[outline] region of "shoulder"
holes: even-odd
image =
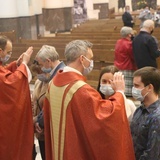
[[[132,100],[128,99],[126,99],[128,104],[135,106],[134,102]]]
[[[134,118],[137,114],[138,116],[138,113],[142,111],[142,109],[140,105],[138,108],[137,107],[134,113]]]
[[[154,113],[150,114],[150,118],[151,117],[154,119],[158,120],[160,123],[160,104],[156,104],[159,106],[152,112]]]
[[[92,87],[88,84],[87,83],[83,85],[78,91],[78,92],[82,92],[82,94],[89,94],[90,95],[95,94],[99,94],[97,90]]]
[[[128,104],[132,111],[135,111],[136,109],[136,107],[133,101],[129,99],[126,99]]]

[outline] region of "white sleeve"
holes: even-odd
[[[26,64],[22,62],[26,67],[27,72],[28,76],[28,82],[29,84],[32,79],[32,75],[29,68]]]

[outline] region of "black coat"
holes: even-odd
[[[122,21],[123,19],[124,26],[132,27],[133,29],[134,22],[133,24],[133,19],[130,13],[126,12],[124,12],[122,16]]]
[[[142,68],[147,66],[151,66],[157,68],[156,57],[157,59],[160,55],[160,50],[159,52],[158,47],[155,40],[153,36],[152,36],[148,33],[144,31],[140,31],[140,32],[133,40],[133,51],[136,64],[139,70],[139,68]]]

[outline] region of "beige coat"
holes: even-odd
[[[43,82],[37,79],[35,83],[34,91],[33,92],[32,96],[33,112],[33,120],[35,124],[38,115],[42,109],[43,107],[43,102],[47,88],[48,88],[48,83]],[[44,138],[44,136],[42,133],[41,135],[36,133],[36,137],[41,140],[45,139]]]

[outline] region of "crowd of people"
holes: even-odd
[[[43,45],[35,57],[34,66],[31,70],[37,73],[37,78],[32,95],[30,94],[29,83],[32,79],[32,75],[27,65],[29,63],[34,47],[29,47],[16,61],[6,64],[12,54],[12,42],[5,36],[0,36],[0,66],[1,102],[0,113],[1,117],[0,126],[0,160],[32,160],[36,158],[36,153],[34,143],[34,134],[37,138],[39,143],[41,156],[43,160],[56,160],[60,159],[79,160],[93,160],[159,160],[160,158],[160,102],[159,98],[160,84],[160,71],[157,67],[156,58],[160,56],[160,52],[156,40],[152,35],[155,25],[154,21],[150,19],[145,20],[142,24],[140,31],[137,35],[133,35],[133,20],[130,16],[130,22],[124,24],[120,31],[121,39],[117,40],[115,47],[115,55],[114,64],[106,67],[102,68],[99,78],[97,90],[86,83],[86,76],[94,69],[94,54],[92,51],[93,44],[86,40],[74,40],[68,43],[65,48],[65,63],[59,60],[59,55],[54,46]],[[140,106],[136,107],[132,98],[141,102]],[[129,8],[126,6],[126,16],[129,16]]]
[[[149,19],[154,21],[155,25],[155,27],[159,27],[160,25],[160,6],[157,6],[156,10],[155,11],[151,11],[147,4],[145,4],[142,9],[141,9],[138,17],[141,23],[140,24],[140,28],[141,28],[144,21]],[[128,4],[126,7],[125,5],[125,10],[123,14],[122,15],[122,19],[124,26],[127,26],[133,28],[134,24],[134,20],[131,14],[130,7]]]

